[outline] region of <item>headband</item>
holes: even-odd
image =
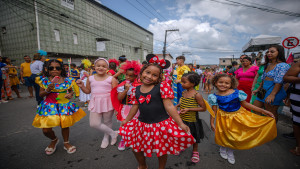
[[[95,60],[94,65],[98,62],[98,61],[103,60],[107,63],[107,66],[109,66],[109,62],[104,58],[99,58]]]

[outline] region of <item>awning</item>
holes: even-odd
[[[261,50],[265,50],[269,48],[272,45],[276,44],[280,44],[281,42],[281,37],[277,36],[264,35],[260,35],[254,38],[250,38],[252,39],[242,48],[243,52],[256,52]]]

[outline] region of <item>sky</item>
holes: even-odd
[[[169,31],[167,35],[167,53],[169,53],[175,58],[183,53],[186,57],[186,63],[191,63],[195,61],[198,64],[219,64],[219,58],[238,57],[243,54],[242,47],[253,38],[262,35],[280,36],[282,40],[291,36],[300,38],[300,0],[246,0],[242,1],[234,0],[96,0],[101,4],[111,9],[153,33],[154,38],[153,45],[153,52],[158,54],[162,53],[165,34],[165,30],[179,29],[179,31]],[[300,46],[290,50],[292,52],[300,52]],[[252,53],[245,53],[250,55]]]

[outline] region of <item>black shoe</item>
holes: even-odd
[[[284,137],[290,139],[295,139],[294,132],[290,132],[292,133],[287,133],[281,135]]]

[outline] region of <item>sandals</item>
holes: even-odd
[[[295,148],[290,150],[290,152],[297,156],[300,156],[300,147],[295,147]]]
[[[68,154],[72,154],[76,152],[76,147],[74,146],[70,146],[72,147],[66,148],[64,145],[64,148],[67,152]],[[70,142],[68,141],[66,142],[64,142],[64,144],[68,144]]]
[[[191,161],[194,163],[198,163],[200,160],[199,156],[199,152],[197,152],[193,151]]]
[[[46,155],[51,155],[56,151],[56,147],[59,142],[59,141],[57,137],[55,138],[57,139],[51,140],[52,142],[57,140],[57,141],[54,148],[46,147],[45,151]]]

